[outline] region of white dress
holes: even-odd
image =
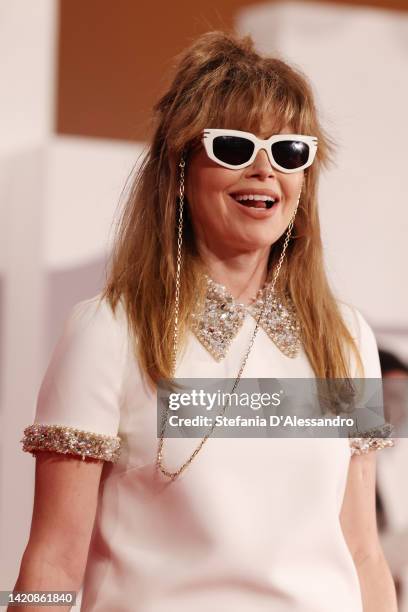
[[[98,505],[83,586],[82,612],[97,612],[272,612],[363,612],[357,572],[340,527],[339,518],[351,454],[350,441],[346,438],[210,438],[183,474],[173,482],[154,470],[157,445],[156,396],[143,385],[130,345],[125,314],[121,303],[114,317],[108,304],[96,297],[77,303],[68,317],[40,389],[34,423],[45,428],[26,428],[23,449],[32,452],[46,448],[81,455],[89,448],[105,458],[100,485]],[[192,333],[177,366],[177,377],[225,377],[235,379],[255,326],[254,317],[247,315],[224,360],[217,362]],[[260,327],[243,375],[248,378],[306,378],[315,376],[303,350],[294,358],[286,357]],[[377,346],[372,330],[358,310],[341,303],[342,313],[360,349],[366,377],[381,378]],[[200,440],[196,438],[164,440],[164,463],[168,469],[177,469],[189,456]]]

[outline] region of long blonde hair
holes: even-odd
[[[252,38],[248,35],[241,37],[232,32],[211,31],[200,36],[176,58],[175,74],[169,87],[153,107],[150,145],[136,173],[118,225],[105,286],[101,298],[106,298],[114,312],[119,299],[123,301],[136,355],[142,373],[154,388],[160,379],[170,379],[172,363],[177,240],[178,166],[182,152],[187,151],[186,174],[188,170],[188,151],[198,142],[203,129],[210,127],[240,129],[257,133],[264,118],[273,119],[276,134],[285,125],[290,125],[296,133],[315,135],[318,139],[318,150],[314,163],[305,174],[303,193],[296,216],[291,238],[276,286],[277,291],[285,291],[293,300],[301,326],[303,347],[317,378],[349,378],[348,352],[353,350],[361,373],[363,368],[358,348],[342,318],[337,302],[329,286],[324,268],[317,198],[319,172],[332,163],[335,144],[319,123],[311,86],[303,73],[279,58],[263,56],[255,50]],[[198,281],[205,267],[199,255],[187,205],[184,210],[183,246],[179,322],[179,348],[186,341],[190,314],[197,300],[203,297],[204,285]],[[270,247],[269,271],[278,260],[286,233]]]

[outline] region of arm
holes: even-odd
[[[366,453],[355,454],[351,457],[345,493],[340,516],[340,520],[345,539],[353,558],[357,571],[360,583],[364,612],[397,612],[397,602],[395,586],[379,540],[376,517],[375,498],[376,452],[372,450]]]
[[[22,558],[19,575],[14,590],[43,590],[78,591],[82,583],[97,505],[99,483],[103,464],[103,460],[89,459],[83,460],[79,457],[53,452],[38,452],[36,462],[34,506],[29,540]],[[19,612],[42,612],[45,607],[23,606],[12,606],[7,610]],[[72,606],[47,606],[48,611],[62,612],[70,610]]]
[[[122,384],[127,355],[128,340],[125,319],[115,317],[106,301],[101,301],[96,297],[77,303],[66,320],[39,390],[35,422],[24,429],[23,450],[36,456],[35,495],[31,529],[28,543],[23,556],[15,590],[78,590],[82,582],[97,506],[99,485],[104,461],[117,462],[120,454],[119,426]],[[44,607],[24,606],[10,610],[45,611]],[[67,610],[71,606],[54,606],[55,611]]]

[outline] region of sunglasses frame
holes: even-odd
[[[206,152],[209,158],[218,164],[229,169],[239,170],[250,166],[254,160],[259,150],[264,149],[272,166],[283,173],[294,173],[305,169],[313,163],[316,154],[318,141],[317,137],[305,135],[293,134],[281,134],[273,135],[269,138],[264,140],[259,138],[252,133],[238,130],[215,128],[208,128],[203,130],[202,141]],[[254,150],[249,160],[243,164],[233,165],[222,161],[217,158],[214,153],[213,146],[214,139],[219,136],[235,136],[249,139],[254,145]],[[273,157],[272,152],[272,144],[279,142],[289,140],[287,139],[303,142],[309,145],[309,156],[307,162],[299,168],[287,169],[279,165]]]

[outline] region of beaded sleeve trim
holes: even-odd
[[[387,447],[391,447],[395,446],[395,442],[393,438],[388,437],[393,429],[393,427],[387,423],[379,427],[373,428],[364,432],[358,432],[362,435],[359,437],[354,437],[349,439],[351,455],[355,454],[360,455],[364,453],[367,453],[371,450],[380,450]]]
[[[22,451],[29,452],[35,457],[35,451],[53,451],[64,454],[69,454],[81,456],[83,460],[90,458],[98,459],[115,463],[119,458],[121,441],[119,437],[105,435],[66,426],[34,424],[24,428],[24,437],[19,441],[23,443]]]
[[[224,285],[217,283],[207,275],[204,275],[207,283],[207,292],[203,309],[191,314],[191,328],[197,338],[218,362],[225,358],[231,343],[243,324],[245,318],[248,313],[256,319],[259,315],[265,303],[264,313],[260,320],[260,325],[275,344],[287,357],[293,358],[297,356],[301,346],[300,333],[300,326],[297,319],[293,303],[287,296],[287,303],[285,307],[274,293],[267,292],[271,283],[267,282],[259,291],[256,299],[248,306],[235,301]]]

